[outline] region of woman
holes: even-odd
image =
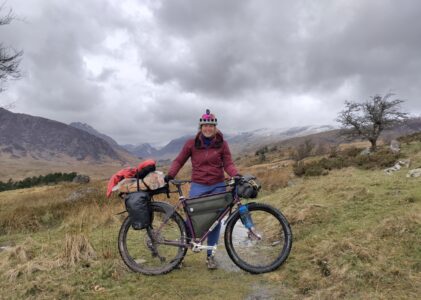
[[[230,151],[227,142],[224,141],[222,133],[217,128],[217,118],[207,109],[205,114],[203,114],[199,121],[199,131],[194,139],[188,140],[177,157],[172,163],[165,181],[173,179],[186,162],[188,158],[191,158],[192,166],[192,179],[189,197],[196,197],[207,194],[225,192],[224,173],[224,169],[231,177],[239,175],[235,166],[232,160]],[[214,246],[218,243],[221,225],[219,224],[209,235],[207,241],[208,246]],[[217,265],[211,250],[207,250],[207,265],[209,269],[216,269]]]

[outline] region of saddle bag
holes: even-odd
[[[141,192],[130,193],[125,196],[125,206],[131,220],[133,230],[138,230],[143,229],[147,227],[151,224],[151,214],[152,212],[150,203],[151,199],[147,192],[139,191]]]
[[[187,212],[192,222],[193,229],[195,233],[196,238],[201,238],[204,234],[209,228],[218,218],[227,207],[233,202],[233,198],[231,192],[227,192],[225,193],[213,194],[190,199],[186,201]]]

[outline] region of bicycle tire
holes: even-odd
[[[167,273],[171,271],[179,265],[185,256],[187,249],[186,247],[158,244],[156,248],[160,257],[153,255],[151,239],[149,234],[155,234],[153,230],[159,228],[166,214],[163,208],[151,202],[152,216],[152,225],[146,229],[138,230],[134,230],[131,225],[131,220],[129,216],[124,220],[119,231],[118,242],[119,251],[123,261],[132,271],[148,275],[159,275]],[[174,212],[167,224],[162,229],[159,235],[155,236],[158,240],[164,238],[176,241],[181,241],[185,242],[187,239],[187,231],[182,217],[176,212]],[[165,258],[164,262],[161,258]]]
[[[225,231],[224,238],[226,250],[229,256],[236,265],[247,272],[254,274],[259,274],[273,271],[280,267],[286,260],[291,250],[292,244],[292,232],[289,224],[287,220],[280,211],[270,205],[258,203],[249,203],[248,208],[255,227],[255,231],[263,238],[259,240],[252,236],[244,226],[241,221],[239,212],[237,210],[227,225]]]

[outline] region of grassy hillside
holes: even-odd
[[[108,178],[117,170],[129,166],[136,166],[140,160],[123,151],[116,149],[116,152],[122,160],[114,160],[103,156],[100,162],[92,159],[78,160],[64,154],[58,157],[54,157],[50,160],[40,159],[33,157],[24,157],[17,159],[12,158],[8,155],[0,153],[0,181],[6,181],[11,178],[15,181],[21,180],[27,177],[42,175],[57,172],[75,172],[88,175],[96,179],[101,179]]]
[[[294,239],[291,255],[283,266],[274,272],[262,275],[251,275],[232,267],[209,272],[204,265],[204,253],[194,254],[189,251],[183,268],[164,276],[148,277],[133,273],[126,268],[119,257],[116,243],[119,226],[123,217],[115,214],[125,209],[118,198],[105,199],[105,181],[99,181],[86,185],[65,184],[4,192],[0,194],[0,288],[3,292],[0,298],[52,299],[57,298],[80,299],[134,298],[149,299],[255,299],[259,296],[269,299],[334,299],[338,298],[357,299],[416,299],[421,292],[421,178],[406,178],[407,168],[389,175],[380,170],[345,169],[332,170],[327,176],[304,178],[293,178],[290,186],[272,192],[274,187],[266,190],[258,201],[271,204],[282,210],[292,224]],[[250,167],[249,171],[258,171],[267,180],[285,173],[291,167],[280,162]],[[404,153],[412,159],[412,168],[421,166],[421,143],[415,141],[403,146]],[[222,244],[219,251],[225,251]]]

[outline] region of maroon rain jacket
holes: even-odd
[[[207,185],[211,185],[225,181],[224,170],[232,177],[238,174],[238,172],[232,160],[231,154],[227,143],[223,138],[222,132],[217,131],[215,136],[207,148],[203,141],[201,132],[198,133],[195,138],[187,141],[178,156],[172,163],[168,173],[169,176],[175,177],[190,156],[191,157],[192,167],[192,181],[196,183]]]

